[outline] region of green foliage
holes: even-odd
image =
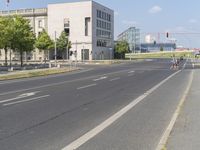
[[[124,58],[126,52],[127,54],[129,51],[129,45],[127,41],[118,41],[116,45],[115,46],[115,55],[118,59],[119,55],[121,58]]]
[[[7,67],[7,52],[9,48],[11,48],[12,43],[11,42],[12,38],[13,40],[14,32],[13,34],[14,28],[13,30],[14,20],[10,17],[0,17],[0,36],[1,34],[0,39],[0,49],[4,49],[5,51],[5,63]]]
[[[162,52],[164,51],[164,50],[162,46],[160,48],[161,53]]]
[[[23,64],[23,53],[26,51],[32,51],[34,48],[35,36],[33,33],[28,20],[20,16],[11,16],[7,17],[1,17],[0,20],[0,36],[1,34],[0,41],[0,47],[4,49],[6,52],[8,48],[18,52],[20,53],[21,65]],[[6,53],[6,59],[5,59],[7,62],[7,51]]]
[[[66,32],[63,31],[57,41],[57,43],[58,51],[62,53],[63,60],[64,58],[64,54],[68,49],[68,57],[69,55],[69,49],[71,49],[71,42],[70,42],[66,33]]]
[[[32,51],[34,49],[35,37],[34,33],[32,32],[32,28],[31,28],[29,20],[22,18],[24,17],[19,16],[15,16],[14,19],[14,32],[13,30],[14,35],[12,41],[11,48],[14,50],[19,52],[20,53],[21,67],[23,63],[23,53],[25,52]]]
[[[35,47],[39,49],[39,50],[43,50],[44,52],[44,60],[46,64],[47,55],[47,52],[52,49],[53,49],[54,45],[53,39],[52,41],[50,37],[48,34],[44,29],[41,34],[40,34],[36,40]]]
[[[39,49],[39,50],[43,50],[43,51],[52,49],[54,47],[54,43],[53,40],[51,40],[50,36],[48,34],[45,30],[43,30],[36,40],[35,45],[35,47]]]
[[[60,36],[58,40],[57,41],[57,46],[60,51],[65,51],[67,47],[69,50],[71,47],[71,43],[68,38],[66,32],[63,31]]]

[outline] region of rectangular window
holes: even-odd
[[[64,28],[69,28],[70,26],[70,22],[68,18],[65,18],[64,21]]]
[[[111,21],[111,15],[109,13],[108,17],[108,21]]]
[[[39,20],[38,23],[38,27],[41,28],[43,27],[42,20]]]
[[[86,17],[85,20],[85,36],[88,36],[89,34],[89,29],[90,17]]]
[[[64,30],[68,37],[70,34],[70,29],[69,28],[65,28]]]

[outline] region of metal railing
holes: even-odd
[[[0,16],[13,15],[23,15],[21,16],[26,15],[43,15],[41,14],[46,15],[47,15],[47,8],[39,8],[35,9],[23,9],[13,10],[5,11],[7,10],[0,11]]]

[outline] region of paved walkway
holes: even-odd
[[[167,148],[167,150],[199,150],[200,148],[200,70],[195,70],[194,75],[192,86],[188,95],[185,103],[183,107],[173,130],[168,141]]]

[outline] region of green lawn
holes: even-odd
[[[185,57],[194,57],[193,52],[189,51],[183,51],[179,52],[162,52],[146,53],[139,53],[133,54],[135,53],[130,53],[126,54],[126,59],[139,59],[154,58],[172,58],[170,57],[174,56],[178,58],[182,56]]]

